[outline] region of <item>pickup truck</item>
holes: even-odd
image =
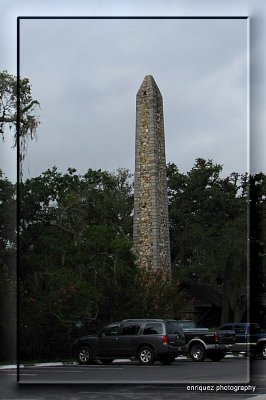
[[[183,329],[185,337],[185,341],[188,347],[188,354],[193,361],[199,362],[203,361],[207,358],[213,361],[221,361],[225,356],[235,342],[235,334],[231,331],[212,331],[207,328],[197,328],[194,322],[190,320],[177,320],[178,325]]]
[[[266,332],[260,328],[259,324],[255,323],[229,323],[221,326],[218,330],[226,331],[230,331],[235,333],[235,343],[232,347],[231,351],[236,352],[246,352],[254,355],[258,355],[265,359],[266,359]]]

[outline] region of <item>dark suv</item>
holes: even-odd
[[[104,364],[110,364],[114,359],[125,358],[134,358],[138,359],[139,363],[145,365],[151,365],[157,360],[164,364],[171,364],[179,354],[184,354],[186,351],[185,339],[183,331],[174,320],[150,319],[129,319],[119,322],[115,322],[108,325],[101,330],[97,336],[84,336],[75,340],[73,350],[80,364],[88,364],[98,359]]]

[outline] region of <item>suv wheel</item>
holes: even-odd
[[[152,365],[155,361],[155,353],[153,349],[149,346],[143,346],[138,352],[138,360],[140,364],[145,365]]]
[[[202,362],[206,357],[206,352],[204,346],[201,344],[197,344],[199,343],[192,345],[191,349],[190,350],[190,355],[193,361]]]
[[[265,343],[261,346],[260,353],[261,357],[264,359],[266,359],[266,344]]]
[[[91,348],[87,346],[83,346],[79,348],[77,353],[78,361],[81,364],[88,364],[92,363],[93,358],[93,354]]]

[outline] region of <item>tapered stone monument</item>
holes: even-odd
[[[136,131],[135,154],[134,210],[133,241],[133,250],[136,257],[137,267],[151,269],[155,271],[161,270],[169,274],[171,270],[169,229],[167,189],[164,127],[163,106],[163,100],[159,89],[154,79],[151,75],[146,75],[137,93],[136,106]]]

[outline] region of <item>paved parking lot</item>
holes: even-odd
[[[182,400],[193,399],[197,400],[218,398],[220,400],[235,398],[243,399],[266,400],[266,364],[264,360],[258,360],[250,362],[245,358],[234,359],[228,358],[220,362],[206,361],[202,363],[195,363],[188,359],[176,360],[173,365],[165,366],[157,363],[152,366],[141,366],[136,362],[118,362],[108,366],[102,365],[90,365],[86,366],[74,365],[50,365],[40,364],[36,366],[26,366],[20,370],[21,383],[16,385],[16,369],[0,368],[0,382],[1,390],[0,399],[15,400],[69,399],[73,400],[84,399],[103,399],[107,400],[132,399],[142,399],[147,398],[172,400],[177,398]]]

